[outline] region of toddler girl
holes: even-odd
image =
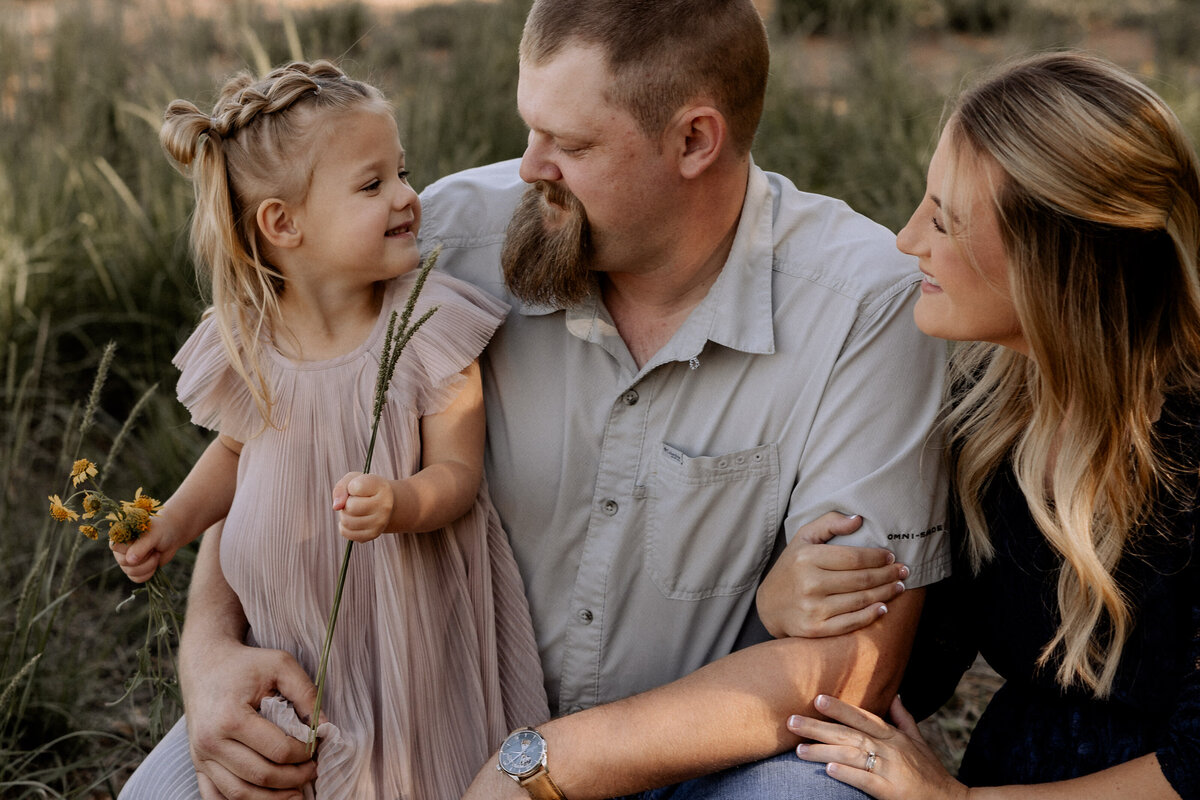
[[[391,109],[375,88],[349,78],[329,62],[288,64],[258,81],[242,75],[226,84],[210,116],[179,99],[168,107],[160,136],[167,153],[194,181],[196,200],[191,239],[198,262],[211,279],[213,306],[177,356],[179,397],[197,423],[219,433],[144,537],[115,554],[126,574],[140,583],[213,522],[225,518],[220,550],[223,573],[243,605],[253,644],[290,652],[315,676],[346,537],[355,541],[328,665],[316,792],[317,798],[458,798],[509,729],[548,718],[539,662],[516,564],[482,482],[484,420],[478,356],[501,321],[506,307],[473,287],[436,272],[429,274],[412,318],[438,307],[404,349],[389,387],[373,458],[378,474],[347,472],[365,462],[380,354],[391,310],[405,305],[415,279],[420,203],[406,179],[405,158]],[[176,782],[186,785],[175,797],[199,797],[181,722],[134,775],[123,796],[165,797]],[[267,698],[261,713],[302,739],[308,728],[282,699]]]

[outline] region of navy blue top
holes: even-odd
[[[1122,655],[1111,695],[1100,701],[1083,688],[1064,689],[1055,682],[1053,662],[1040,670],[1036,660],[1058,627],[1057,578],[1061,562],[1034,522],[1010,468],[1003,469],[992,479],[983,504],[996,555],[974,576],[960,547],[953,577],[931,588],[901,695],[919,719],[943,703],[978,652],[1006,680],[975,727],[958,776],[967,785],[1031,784],[1079,777],[1154,751],[1169,782],[1183,798],[1200,798],[1200,558],[1196,558],[1198,462],[1200,455],[1200,404],[1172,398],[1155,429],[1161,447],[1179,463],[1192,465],[1173,496],[1159,498],[1155,519],[1137,533],[1118,568],[1118,582],[1132,603],[1134,627]]]

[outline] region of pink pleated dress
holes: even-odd
[[[541,670],[519,572],[484,485],[471,511],[448,528],[420,534],[388,534],[354,545],[328,668],[315,798],[456,800],[510,729],[548,719]],[[177,392],[195,422],[245,443],[239,460],[237,492],[222,535],[220,558],[225,577],[241,599],[254,645],[290,651],[315,678],[344,545],[331,506],[331,488],[347,471],[362,470],[368,442],[376,376],[390,311],[403,309],[416,275],[409,274],[388,282],[381,315],[367,340],[351,353],[321,362],[293,362],[267,344],[260,360],[273,392],[275,427],[265,427],[246,385],[230,366],[212,318],[203,321],[174,359],[182,373]],[[389,387],[371,472],[389,477],[406,478],[421,469],[420,418],[448,407],[464,379],[458,374],[479,355],[502,320],[506,306],[472,286],[434,271],[429,275],[412,319],[434,305],[438,309],[406,346]],[[308,730],[282,698],[268,699],[260,711],[299,738]]]

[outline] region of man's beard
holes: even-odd
[[[579,304],[591,294],[596,282],[591,270],[591,234],[585,211],[577,198],[569,191],[557,184],[539,180],[525,192],[509,223],[501,256],[502,267],[506,285],[514,296],[529,304],[565,308]]]

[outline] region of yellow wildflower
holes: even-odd
[[[123,503],[123,520],[129,529],[135,540],[150,527],[150,513],[146,509],[135,507],[131,505]]]
[[[89,524],[85,524],[78,527],[80,532],[80,533],[92,540],[97,540],[99,536],[99,532],[97,528]]]
[[[97,493],[87,492],[82,500],[82,507],[84,512],[82,516],[85,519],[92,519],[101,509],[102,505],[100,497]]]
[[[136,490],[134,500],[129,505],[145,510],[152,516],[156,515],[161,507],[161,502],[150,496],[142,494],[142,488],[140,487]]]
[[[127,525],[123,522],[119,521],[115,521],[109,526],[108,537],[111,542],[117,544],[126,544],[132,542],[135,538]]]
[[[94,463],[87,459],[79,459],[74,462],[71,474],[71,479],[74,487],[87,480],[96,477],[98,473],[97,468]]]
[[[63,502],[58,495],[49,495],[50,505],[49,512],[52,518],[58,521],[73,521],[78,519],[78,514],[63,504]]]

